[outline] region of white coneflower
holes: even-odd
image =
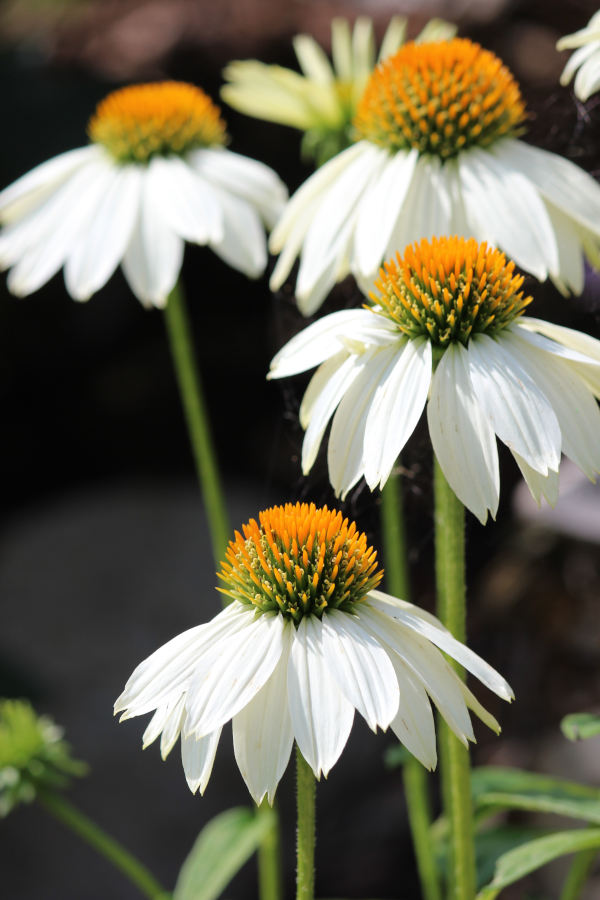
[[[164,759],[180,736],[183,766],[190,790],[203,792],[209,779],[222,727],[232,719],[235,756],[243,778],[257,804],[266,796],[271,803],[295,741],[316,776],[327,775],[346,745],[356,709],[373,729],[390,727],[410,751],[429,769],[436,765],[435,731],[430,698],[461,741],[474,740],[469,708],[495,731],[498,726],[456,674],[439,650],[456,660],[499,696],[510,701],[513,693],[503,677],[451,635],[433,615],[376,589],[383,573],[377,570],[376,555],[363,534],[339,512],[306,504],[288,504],[261,511],[258,522],[252,519],[230,543],[220,576],[231,603],[209,623],[192,628],[168,642],[136,668],[114,707],[125,718],[155,711],[144,735],[144,747],[161,735],[161,751]]]
[[[90,145],[64,153],[38,166],[0,193],[0,268],[9,268],[8,289],[22,297],[42,287],[64,264],[66,288],[75,300],[86,300],[105,284],[120,262],[133,293],[146,305],[164,306],[180,272],[185,241],[209,246],[230,265],[254,278],[264,270],[267,259],[264,225],[273,226],[288,194],[276,174],[263,164],[226,150],[226,129],[218,109],[201,89],[185,83],[162,82],[128,87],[113,92],[100,103],[89,124]]]
[[[472,236],[500,247],[523,269],[542,280],[549,276],[563,291],[581,292],[584,279],[584,253],[595,263],[600,259],[600,186],[588,174],[569,161],[519,140],[525,122],[525,107],[513,76],[495,55],[468,40],[456,39],[444,42],[406,45],[376,68],[369,81],[354,120],[357,142],[312,174],[291,199],[271,236],[271,251],[281,254],[271,280],[272,290],[280,288],[297,256],[301,256],[296,289],[299,308],[307,316],[317,309],[334,284],[352,272],[361,283],[372,282],[381,263],[412,241],[444,234]]]
[[[522,296],[522,279],[500,251],[462,238],[439,238],[413,245],[381,270],[370,308],[332,313],[307,328],[290,341],[272,360],[270,378],[279,378],[319,366],[307,389],[299,415],[306,431],[302,454],[303,471],[310,471],[329,421],[333,417],[328,446],[329,478],[337,494],[344,496],[363,475],[371,489],[383,486],[425,407],[434,452],[449,484],[463,504],[483,522],[497,511],[499,499],[499,470],[496,435],[509,447],[538,503],[543,495],[551,504],[557,500],[559,463],[563,451],[592,479],[600,470],[600,411],[595,398],[600,396],[600,342],[578,332],[521,315],[531,298]]]
[[[377,61],[372,19],[360,16],[356,19],[352,31],[346,18],[333,18],[331,25],[332,63],[320,46],[311,36],[303,34],[294,37],[293,44],[302,74],[280,66],[264,64],[256,60],[234,61],[225,68],[224,77],[230,82],[221,89],[221,97],[232,107],[248,115],[296,128],[304,132],[303,150],[306,155],[315,156],[320,164],[352,143],[352,121],[364,89]],[[407,23],[405,17],[392,17],[381,44],[378,62],[397,51],[404,41]],[[443,40],[454,36],[457,27],[435,18],[427,24],[417,39],[421,41]]]
[[[600,88],[600,10],[591,17],[586,27],[574,33],[565,36],[557,42],[557,50],[576,49],[563,70],[560,80],[561,84],[568,85],[575,74],[574,90],[577,97],[584,102]]]

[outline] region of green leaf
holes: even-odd
[[[477,815],[487,810],[518,809],[536,812],[552,813],[567,816],[600,825],[600,792],[597,788],[558,778],[511,768],[489,767],[480,767],[472,771],[472,788],[475,810]]]
[[[258,816],[248,809],[240,807],[231,809],[215,817],[202,829],[180,871],[173,896],[173,900],[216,900],[233,877],[256,850],[267,832],[273,825],[272,816],[262,814]]]
[[[585,713],[577,713],[566,716],[561,723],[561,729],[563,733],[569,740],[574,741],[589,738],[600,734],[600,715]]]
[[[589,849],[600,847],[600,829],[594,828],[559,832],[536,839],[506,853],[498,859],[493,880],[478,893],[477,900],[494,900],[503,888],[510,885],[549,862],[561,856]]]

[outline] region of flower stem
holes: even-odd
[[[470,786],[470,763],[468,751],[444,722],[440,722],[440,762],[443,798],[450,834],[450,869],[448,875],[448,897],[452,900],[473,900],[476,886],[473,821]],[[466,635],[464,508],[448,484],[438,462],[434,459],[435,533],[435,546],[438,616],[445,625],[458,640],[464,642]],[[463,670],[456,663],[449,662],[463,678]]]
[[[140,893],[151,900],[168,900],[171,895],[156,880],[149,870],[108,834],[59,794],[45,791],[38,791],[37,797],[42,806],[57,819],[72,830],[129,879],[138,889]]]
[[[281,900],[282,894],[282,883],[279,820],[278,812],[275,803],[271,809],[265,798],[258,808],[257,815],[267,815],[271,818],[272,823],[258,850],[258,871],[259,893],[260,900]]]
[[[297,879],[296,900],[314,900],[314,881],[315,819],[315,803],[316,787],[314,775],[310,767],[296,745],[297,793]]]
[[[213,552],[216,564],[220,563],[228,543],[230,532],[223,490],[221,484],[200,377],[194,354],[190,323],[181,286],[178,282],[169,296],[164,312],[168,337],[198,477],[202,492],[210,530]]]
[[[430,832],[431,819],[427,773],[419,761],[411,756],[403,766],[403,780],[406,805],[423,898],[427,900],[441,900],[441,894]],[[401,480],[400,476],[392,475],[388,480],[382,492],[381,512],[386,586],[390,593],[410,601],[410,586]]]
[[[581,894],[595,860],[598,855],[598,851],[595,847],[594,849],[586,850],[580,852],[575,855],[563,886],[560,896],[560,900],[578,900]]]

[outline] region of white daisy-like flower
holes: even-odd
[[[202,90],[186,83],[166,82],[133,86],[117,90],[100,103],[89,124],[90,145],[61,154],[35,168],[0,193],[0,268],[10,268],[8,288],[19,297],[32,293],[48,281],[64,264],[65,287],[75,300],[86,300],[104,285],[120,263],[130,287],[144,305],[164,306],[180,272],[185,241],[209,246],[230,265],[251,277],[259,276],[268,262],[264,226],[272,227],[284,205],[288,193],[276,174],[263,164],[225,149],[226,130],[218,109]]]
[[[600,342],[586,335],[521,315],[529,301],[520,290],[523,279],[500,251],[463,238],[439,238],[412,246],[381,270],[370,308],[336,312],[309,326],[285,345],[272,361],[269,378],[280,378],[319,366],[308,387],[300,409],[300,421],[306,430],[302,451],[303,473],[310,471],[329,422],[333,417],[328,446],[329,478],[337,494],[343,497],[363,475],[371,490],[384,485],[401,450],[415,428],[425,407],[432,446],[445,476],[458,498],[483,522],[497,511],[499,499],[499,468],[496,436],[510,448],[536,501],[556,502],[561,451],[591,479],[600,471],[600,411],[595,398],[600,397]]]
[[[377,61],[372,19],[362,16],[357,18],[351,32],[349,22],[342,18],[333,18],[331,25],[331,62],[319,44],[309,35],[297,35],[292,41],[302,74],[280,66],[264,64],[256,60],[235,61],[226,66],[223,75],[230,82],[221,89],[221,96],[232,107],[250,116],[290,126],[305,132],[303,150],[306,155],[314,156],[320,164],[352,143],[352,121],[367,82],[377,62],[396,52],[404,41],[408,20],[398,16],[392,18],[385,33]],[[445,40],[454,36],[457,27],[438,19],[433,19],[425,27],[416,40],[421,41]]]
[[[498,245],[524,270],[543,280],[549,276],[563,292],[581,293],[584,282],[584,255],[600,265],[600,184],[570,161],[517,139],[525,119],[525,109],[517,83],[497,57],[469,40],[456,39],[441,43],[407,44],[376,68],[361,99],[354,122],[357,142],[321,167],[293,195],[271,236],[270,251],[281,254],[270,281],[273,291],[281,287],[297,256],[301,255],[295,292],[301,313],[309,316],[318,308],[334,284],[351,272],[362,285],[371,284],[382,262],[413,241],[442,234],[457,234]]]
[[[559,51],[570,49],[576,49],[563,70],[560,80],[561,85],[568,85],[575,74],[574,90],[577,97],[584,102],[600,88],[600,10],[591,17],[586,27],[576,32],[561,38],[556,45]]]
[[[209,623],[192,628],[169,641],[136,668],[114,708],[126,718],[155,711],[143,737],[145,747],[161,735],[161,752],[164,759],[180,736],[183,767],[190,790],[203,792],[210,776],[222,728],[231,718],[235,755],[241,773],[257,805],[266,795],[272,804],[277,785],[287,766],[294,740],[317,778],[328,773],[346,745],[356,709],[373,730],[391,728],[412,754],[431,770],[436,764],[436,740],[430,698],[463,744],[474,739],[469,709],[496,732],[499,726],[452,669],[442,653],[456,660],[499,696],[511,701],[513,694],[508,684],[497,672],[460,642],[431,614],[376,589],[383,573],[377,570],[376,555],[363,534],[339,512],[306,504],[288,504],[265,510],[231,541],[219,576],[232,602]]]

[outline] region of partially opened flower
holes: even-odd
[[[292,40],[302,74],[276,65],[267,65],[256,60],[234,61],[226,67],[223,75],[230,82],[222,88],[221,96],[232,107],[248,115],[297,128],[304,132],[303,152],[316,158],[319,165],[352,143],[352,123],[358,103],[376,63],[373,21],[366,17],[357,17],[351,34],[349,22],[342,18],[333,18],[331,25],[332,64],[318,43],[310,35],[298,35]],[[407,22],[404,17],[392,17],[380,47],[379,62],[396,51],[404,41]],[[456,32],[455,26],[435,18],[427,24],[417,39],[430,41],[451,38]]]
[[[120,262],[133,293],[146,305],[164,306],[181,269],[184,241],[210,246],[225,262],[254,278],[264,270],[267,259],[264,225],[272,227],[287,197],[285,186],[268,166],[226,150],[226,129],[218,109],[202,90],[186,83],[166,82],[117,89],[100,103],[89,124],[90,145],[64,153],[38,166],[0,193],[0,222],[6,226],[0,235],[0,268],[10,268],[8,288],[19,296],[30,294],[49,280],[64,264],[66,289],[76,300],[86,300],[105,284]]]
[[[317,170],[294,194],[271,236],[271,252],[281,254],[271,279],[271,289],[279,289],[300,254],[296,291],[299,309],[306,315],[314,313],[334,284],[351,272],[362,284],[371,284],[382,262],[413,241],[442,234],[457,234],[490,242],[505,251],[523,269],[542,280],[549,276],[564,291],[582,292],[584,278],[584,253],[596,264],[600,259],[600,187],[593,178],[569,161],[517,139],[524,129],[525,107],[513,76],[495,55],[468,40],[456,39],[444,42],[406,45],[376,68],[369,81],[354,120],[357,142]]]
[[[329,422],[333,418],[327,447],[330,483],[342,498],[363,475],[372,490],[386,483],[396,459],[426,408],[432,446],[445,476],[458,498],[483,522],[497,511],[499,499],[499,468],[496,436],[509,447],[538,503],[543,495],[551,504],[556,501],[561,450],[592,479],[600,470],[600,412],[595,398],[600,397],[600,342],[586,335],[521,315],[532,298],[522,296],[522,279],[500,251],[464,238],[441,238],[416,244],[381,269],[369,308],[332,313],[308,327],[290,341],[272,360],[270,378],[279,378],[319,366],[308,387],[299,413],[305,432],[301,463],[306,474],[312,466]]]
[[[600,88],[600,10],[591,17],[586,27],[574,33],[565,36],[557,42],[557,50],[575,49],[564,69],[560,80],[561,84],[568,85],[575,74],[574,90],[577,97],[584,102]]]
[[[316,776],[327,775],[346,745],[356,708],[373,730],[390,727],[410,751],[429,769],[436,765],[436,741],[430,698],[461,741],[474,740],[469,708],[494,730],[499,727],[453,670],[440,650],[460,663],[500,697],[512,700],[512,691],[504,679],[473,652],[453,638],[433,615],[376,589],[383,573],[377,570],[376,555],[363,534],[339,512],[306,504],[285,504],[260,513],[258,522],[252,519],[230,543],[220,576],[231,603],[215,618],[172,639],[137,667],[114,707],[125,718],[155,711],[143,737],[145,747],[161,735],[161,751],[164,759],[180,737],[184,772],[192,792],[207,787],[222,727],[232,719],[235,756],[243,778],[257,804],[267,795],[270,803],[288,762],[294,739]]]

